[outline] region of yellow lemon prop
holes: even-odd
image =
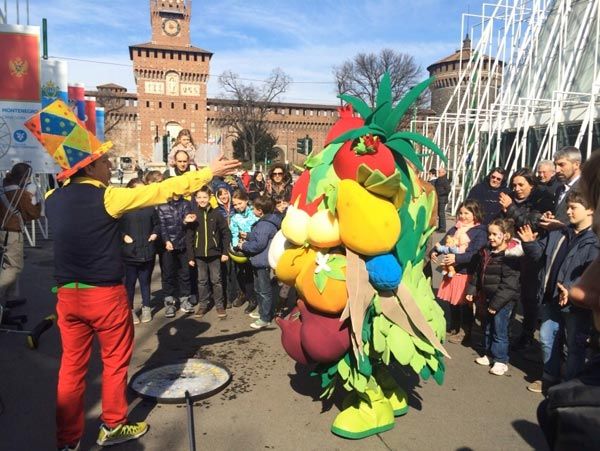
[[[338,217],[341,239],[344,245],[359,254],[372,256],[388,252],[393,248],[399,237],[401,228],[399,217],[395,207],[391,202],[374,195],[353,180],[346,179],[339,182],[336,209]]]

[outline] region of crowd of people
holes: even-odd
[[[156,253],[159,257],[164,308],[164,315],[168,318],[176,317],[177,311],[202,318],[214,307],[218,318],[227,318],[227,308],[246,306],[244,311],[253,319],[251,327],[257,329],[267,327],[274,317],[278,293],[273,291],[267,255],[270,241],[278,230],[291,196],[292,176],[285,165],[276,163],[271,166],[266,177],[258,170],[251,177],[246,172],[215,178],[188,198],[181,196],[172,196],[167,203],[125,214],[120,220],[126,286],[135,324],[152,321],[152,308],[150,304],[150,283]],[[193,144],[189,135],[183,129],[170,156],[170,166],[164,173],[149,171],[143,179],[132,179],[127,186],[134,189],[140,185],[154,183],[195,170]],[[142,299],[141,312],[133,308],[135,285],[139,282]]]
[[[55,231],[55,274],[59,283],[57,308],[63,348],[57,399],[58,448],[74,449],[82,433],[84,377],[93,333],[98,336],[103,353],[105,372],[103,379],[103,422],[97,443],[107,445],[139,437],[147,431],[146,423],[127,423],[125,394],[127,364],[132,355],[133,325],[152,321],[151,280],[158,254],[164,316],[171,319],[179,313],[202,318],[214,307],[218,318],[225,319],[229,308],[244,307],[254,329],[262,329],[272,324],[278,301],[295,300],[294,292],[274,281],[268,260],[268,250],[289,205],[293,185],[292,176],[285,164],[272,164],[267,174],[241,172],[238,161],[213,160],[208,171],[195,167],[192,136],[183,129],[171,154],[165,173],[152,171],[129,181],[126,188],[110,189],[110,164],[105,155],[71,175],[72,182],[48,197],[46,213]],[[573,387],[580,394],[598,383],[599,343],[593,324],[600,328],[599,290],[593,275],[600,276],[599,245],[600,153],[595,151],[583,170],[580,150],[569,146],[556,152],[552,161],[540,161],[535,172],[523,167],[512,173],[508,181],[504,168],[493,168],[482,182],[474,186],[456,211],[456,223],[447,229],[445,211],[451,187],[445,169],[432,170],[429,177],[438,195],[439,219],[437,231],[445,235],[431,247],[430,262],[441,267],[442,279],[436,296],[447,317],[447,342],[473,346],[481,352],[475,363],[489,368],[490,375],[506,375],[511,355],[534,347],[537,328],[543,357],[538,379],[526,388],[549,396],[539,410],[540,422],[550,441],[560,439],[551,426],[561,421],[554,397]],[[26,189],[32,171],[28,165],[19,164],[5,177],[0,203],[3,218],[2,237],[5,253],[0,288],[7,298],[22,267],[22,223],[40,216],[40,200]],[[518,337],[512,333],[515,314],[519,308],[524,316]],[[134,308],[135,286],[139,283],[142,309]],[[122,271],[109,262],[117,254],[122,262]],[[481,327],[481,342],[474,343],[476,325]],[[85,334],[78,330],[85,323]]]
[[[546,393],[550,387],[573,378],[582,371],[587,358],[598,351],[598,335],[593,331],[591,310],[570,302],[566,292],[577,283],[586,269],[599,256],[599,240],[592,228],[596,204],[584,190],[595,181],[582,179],[582,158],[578,148],[566,147],[555,153],[553,161],[544,160],[538,163],[536,173],[525,167],[512,173],[507,186],[506,171],[499,167],[491,169],[485,180],[472,188],[456,212],[456,223],[432,249],[431,262],[441,266],[443,277],[436,296],[446,313],[447,323],[447,341],[476,347],[482,354],[474,362],[487,367],[492,375],[507,374],[510,353],[530,350],[535,343],[534,334],[538,328],[543,360],[535,381],[526,387],[533,392]],[[433,183],[440,196],[440,216],[444,215],[443,207],[447,193],[445,171],[438,171]],[[513,337],[511,324],[518,307],[522,310],[523,318],[520,334]],[[474,344],[472,330],[477,321],[482,327],[482,341]],[[445,231],[445,222],[440,219],[438,231]],[[588,165],[598,161],[599,155],[595,153]]]

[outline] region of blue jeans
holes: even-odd
[[[544,369],[544,378],[552,382],[558,382],[561,378],[561,364],[562,344],[566,344],[567,350],[566,357],[565,380],[569,380],[575,377],[584,367],[587,342],[590,335],[592,322],[591,311],[582,309],[572,306],[568,312],[561,312],[559,305],[543,304],[540,307],[540,315],[542,322],[540,329],[540,338],[542,346]]]
[[[275,305],[273,299],[271,281],[269,268],[253,268],[254,288],[256,299],[261,320],[270,323],[274,316]]]
[[[137,281],[139,280],[142,300],[142,305],[149,308],[151,295],[150,291],[151,277],[155,262],[153,258],[151,261],[139,263],[125,263],[125,286],[130,307],[133,308],[133,303],[135,292],[135,286]]]
[[[511,315],[514,305],[512,302],[506,305],[494,315],[488,313],[484,321],[483,326],[484,331],[483,344],[485,354],[492,357],[493,361],[496,362],[507,364],[509,359],[508,353],[509,347],[509,327]]]

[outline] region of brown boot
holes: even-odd
[[[457,344],[461,344],[463,340],[465,337],[465,333],[463,330],[459,330],[457,333],[448,337],[447,340],[450,343]]]

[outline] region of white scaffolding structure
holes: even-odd
[[[502,166],[510,172],[522,166],[534,167],[540,159],[550,159],[557,148],[567,145],[580,146],[585,159],[599,142],[600,124],[597,120],[599,112],[599,86],[600,0],[500,0],[494,4],[484,4],[480,14],[463,14],[461,37],[468,33],[474,44],[469,60],[460,61],[458,82],[446,109],[438,116],[413,121],[412,127],[429,136],[447,153],[452,183],[450,202],[453,211],[475,182],[479,181],[493,166]],[[425,163],[426,168],[440,165],[438,158],[431,156]],[[497,72],[500,78],[500,92],[492,74]],[[492,57],[492,67],[485,67],[489,62],[485,55]]]

